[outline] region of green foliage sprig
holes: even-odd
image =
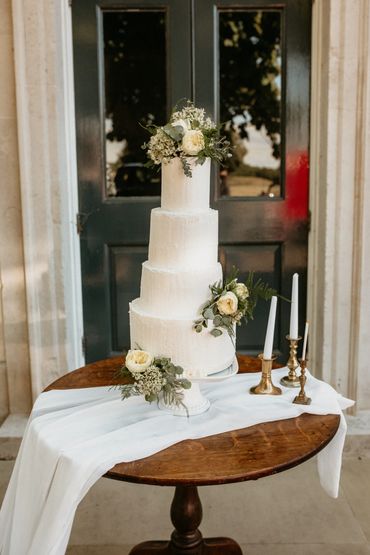
[[[183,405],[183,390],[191,388],[191,382],[187,379],[182,377],[183,371],[182,367],[172,363],[171,359],[167,357],[155,357],[153,359],[147,351],[133,350],[128,353],[131,358],[135,358],[135,353],[144,353],[148,355],[150,363],[143,371],[133,371],[134,365],[131,363],[128,368],[127,361],[118,372],[116,376],[120,379],[125,379],[126,383],[116,386],[120,389],[122,400],[135,396],[143,395],[147,402],[159,402],[161,399],[165,405],[172,406],[176,406]]]
[[[215,337],[222,335],[224,329],[233,340],[234,337],[234,324],[240,325],[247,322],[253,318],[255,308],[259,299],[268,300],[274,295],[276,295],[276,290],[270,287],[259,278],[256,281],[253,272],[249,272],[245,283],[238,281],[238,270],[234,266],[231,273],[224,281],[216,282],[210,286],[211,297],[204,305],[201,310],[201,317],[194,321],[194,329],[197,333],[201,333],[205,328],[208,328],[209,321],[214,322],[210,333]]]

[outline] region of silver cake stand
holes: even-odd
[[[173,415],[178,416],[193,416],[198,415],[208,410],[210,406],[210,402],[203,394],[200,387],[201,383],[217,382],[226,380],[238,373],[238,363],[236,355],[233,362],[228,368],[205,377],[199,378],[191,378],[192,385],[190,389],[184,391],[183,406],[169,406],[159,403],[160,409]]]

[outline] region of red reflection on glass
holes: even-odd
[[[289,151],[286,156],[286,191],[285,214],[288,219],[307,219],[308,213],[308,192],[309,170],[309,161],[307,151]]]

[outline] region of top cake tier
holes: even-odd
[[[174,158],[167,164],[162,164],[162,180],[161,207],[167,211],[191,213],[208,211],[210,203],[210,159],[207,158],[203,165],[195,164],[195,160],[191,158],[188,159],[191,166],[192,175],[191,179],[185,175],[180,158]]]

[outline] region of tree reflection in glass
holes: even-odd
[[[141,146],[148,138],[148,133],[139,125],[161,124],[166,120],[167,112],[166,87],[166,25],[165,12],[157,10],[126,10],[124,11],[103,11],[104,60],[106,164],[106,196],[139,196],[160,195],[160,174],[155,170],[145,167],[146,155]]]
[[[281,42],[281,15],[279,11],[224,10],[219,12],[219,78],[220,120],[232,143],[235,147],[233,156],[225,168],[220,168],[221,188],[220,195],[237,196],[266,196],[267,198],[281,195],[281,168],[280,164],[281,152],[280,144],[281,134],[281,69],[282,65]]]

